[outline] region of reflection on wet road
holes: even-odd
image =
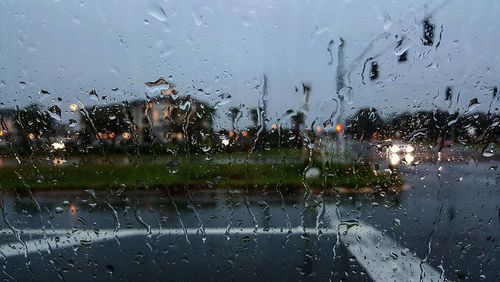
[[[345,279],[355,281],[420,280],[498,280],[500,274],[497,266],[500,255],[496,239],[500,229],[498,173],[493,162],[422,165],[403,171],[409,189],[398,194],[381,191],[369,194],[337,195],[327,191],[312,191],[304,196],[303,191],[289,191],[283,188],[270,187],[256,191],[232,190],[174,190],[83,192],[56,191],[35,193],[36,204],[28,195],[3,194],[1,232],[2,277],[20,280],[60,278],[68,280],[106,279],[127,280],[182,280],[186,279],[223,280],[241,279],[246,280],[334,280]]]

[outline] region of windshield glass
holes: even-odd
[[[8,281],[164,280],[391,281],[500,281],[498,238],[500,234],[499,154],[500,130],[499,104],[500,70],[500,2],[442,1],[251,1],[171,1],[5,0],[0,3],[0,249],[1,277]]]

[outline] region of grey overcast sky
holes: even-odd
[[[244,104],[246,108],[256,107],[260,91],[253,88],[261,82],[264,72],[269,78],[268,116],[273,120],[289,109],[298,109],[302,103],[302,94],[293,90],[305,80],[313,86],[308,120],[325,119],[335,109],[335,80],[339,39],[344,37],[346,67],[352,70],[347,85],[352,88],[344,116],[364,106],[373,106],[384,114],[419,109],[450,108],[444,100],[444,91],[448,84],[461,99],[451,107],[464,112],[471,98],[477,97],[480,103],[478,110],[486,110],[491,100],[490,88],[500,85],[500,1],[423,1],[371,0],[355,1],[300,1],[184,0],[180,1],[86,0],[3,0],[0,5],[0,101],[6,106],[23,106],[32,101],[46,105],[59,104],[64,109],[79,98],[87,105],[97,103],[89,98],[88,92],[94,88],[100,96],[108,96],[107,102],[144,98],[148,90],[144,82],[171,76],[182,96],[188,94],[213,103],[221,99],[217,94],[230,93],[231,101],[220,108],[220,114],[229,107]],[[361,78],[364,60],[375,55],[380,69],[379,79],[370,81],[365,70],[365,85]],[[433,47],[422,45],[423,19],[430,14],[436,27]],[[408,49],[407,63],[398,63],[397,53]],[[334,40],[332,47],[333,59],[330,66],[329,41]],[[51,95],[39,95],[40,88],[49,91]],[[396,48],[398,39],[405,36],[402,46]]]

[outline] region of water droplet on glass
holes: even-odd
[[[106,271],[109,276],[112,276],[114,273],[114,267],[112,265],[108,264],[107,266],[106,264]]]
[[[471,111],[475,109],[479,103],[478,99],[476,98],[472,98],[474,99],[471,99],[468,105],[467,111]]]
[[[218,96],[220,100],[215,104],[214,108],[219,108],[224,105],[228,104],[231,100],[232,96],[231,95],[227,93],[223,93]]]
[[[75,127],[77,123],[78,122],[74,119],[69,119],[68,124],[69,127]]]
[[[445,101],[451,101],[453,97],[453,93],[451,87],[447,87],[445,90]]]
[[[191,102],[190,101],[186,101],[182,103],[179,106],[180,109],[184,111],[187,110],[189,110],[191,106]]]
[[[167,20],[167,16],[165,10],[160,6],[158,6],[154,8],[149,10],[148,14],[157,20],[161,22],[165,22]]]
[[[42,89],[39,91],[39,94],[43,95],[47,95],[51,94],[49,91]]]
[[[92,89],[89,93],[89,97],[94,100],[97,101],[98,101],[98,97],[97,93],[95,89]]]
[[[171,173],[177,173],[179,169],[180,164],[179,161],[175,160],[172,160],[167,163],[168,172],[169,171]]]
[[[315,167],[312,167],[310,168],[306,171],[305,176],[307,178],[315,178],[320,176],[320,174],[321,174],[319,169]]]
[[[88,239],[82,239],[81,241],[80,239],[80,244],[86,246],[88,246],[92,244],[92,240]]]
[[[489,143],[484,147],[482,151],[482,155],[485,157],[490,157],[494,156],[494,152],[495,144],[493,143]]]
[[[170,85],[170,84],[167,80],[163,78],[160,78],[155,81],[147,82],[145,82],[145,85],[149,87],[154,87],[162,85]]]
[[[457,123],[458,120],[458,116],[457,118],[453,119],[448,122],[448,126],[450,126],[456,123]]]
[[[194,12],[192,14],[193,20],[196,26],[201,26],[203,24],[203,20],[202,16]]]
[[[163,89],[161,90],[161,94],[165,96],[169,96],[171,95],[173,96],[178,93],[177,92],[174,88],[170,87],[167,89]]]
[[[61,109],[56,105],[52,105],[54,106],[49,107],[47,111],[50,117],[58,121],[62,120],[61,119]]]
[[[375,61],[373,61],[371,65],[371,69],[369,75],[370,80],[376,80],[378,78],[380,69],[379,68],[378,63]]]
[[[434,41],[434,32],[435,26],[432,22],[432,18],[428,17],[429,18],[425,18],[423,22],[423,38],[421,39],[424,46],[432,46]]]
[[[383,28],[386,32],[392,25],[392,21],[389,15],[387,13],[384,17],[383,22]]]
[[[407,61],[408,59],[408,51],[404,51],[400,56],[399,54],[398,61],[398,62],[402,63]]]
[[[85,189],[87,190],[83,190],[90,195],[95,199],[97,199],[95,191],[92,189]]]
[[[406,62],[408,59],[408,51],[410,47],[411,46],[407,43],[403,44],[404,42],[403,40],[399,40],[394,53],[397,57],[398,55],[398,62]]]

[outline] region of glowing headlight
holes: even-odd
[[[53,158],[52,161],[53,164],[57,166],[57,165],[61,165],[65,163],[67,161],[61,158]]]
[[[52,143],[52,146],[54,150],[58,150],[65,149],[65,144],[62,142],[56,142]]]
[[[394,166],[394,165],[398,165],[400,161],[400,158],[398,154],[390,154],[389,158],[390,164]]]
[[[414,161],[414,157],[413,155],[408,153],[409,154],[406,154],[404,158],[406,162],[406,163],[410,164]]]
[[[390,148],[390,152],[392,153],[396,153],[400,151],[400,150],[399,146],[395,145],[392,145]]]
[[[410,145],[407,145],[406,148],[406,152],[409,153],[413,152],[414,151],[414,147]]]

